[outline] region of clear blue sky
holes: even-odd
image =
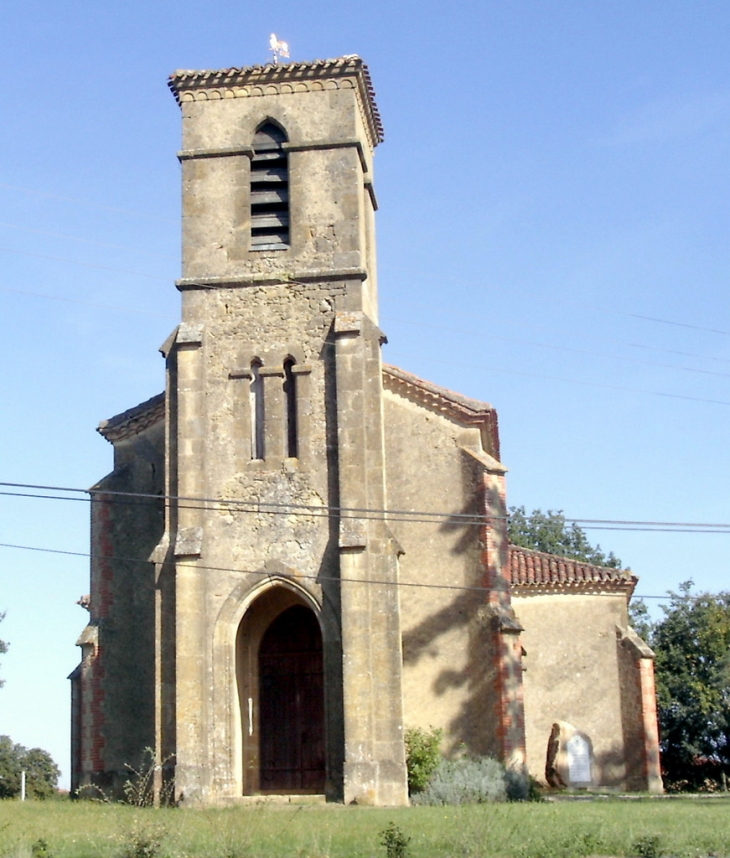
[[[730,4],[725,0],[483,0],[479,2],[247,3],[177,0],[105,2],[6,0],[0,42],[4,84],[0,109],[0,303],[3,371],[0,375],[0,481],[87,488],[111,468],[112,448],[94,431],[98,422],[157,393],[163,387],[163,362],[157,350],[177,321],[179,260],[179,111],[165,85],[172,70],[231,67],[266,62],[269,32],[289,41],[294,61],[359,53],[370,66],[387,137],[376,156],[381,322],[389,338],[384,359],[498,408],[511,504],[564,510],[573,519],[728,523],[730,392],[730,208]],[[12,644],[0,665],[0,730],[24,745],[48,748],[68,776],[68,676],[79,658],[74,643],[88,616],[74,601],[89,590],[86,558],[0,547],[0,636]],[[589,530],[589,535],[641,576],[638,592],[657,597],[690,577],[704,590],[728,588],[728,534]],[[80,553],[88,552],[88,509],[86,503],[0,496],[0,542]]]

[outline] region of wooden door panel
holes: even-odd
[[[274,620],[262,639],[259,655],[260,713],[260,782],[262,790],[285,792],[289,790],[319,792],[323,791],[325,776],[324,696],[321,632],[314,614],[302,606],[296,606],[285,611]]]

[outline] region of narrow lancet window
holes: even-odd
[[[289,191],[287,154],[282,145],[288,140],[285,132],[272,122],[266,122],[256,132],[253,142],[253,154],[251,165],[250,203],[251,207],[251,250],[271,250],[284,249],[289,246],[290,239],[289,224]]]
[[[294,359],[288,358],[284,363],[284,390],[286,402],[286,430],[287,456],[295,459],[298,455],[297,399],[296,382],[296,376],[293,371],[293,367],[295,363]]]
[[[262,365],[260,361],[254,360],[251,365],[250,402],[251,424],[251,458],[255,460],[264,459],[264,398],[263,377],[259,374]]]

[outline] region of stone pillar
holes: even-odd
[[[263,379],[264,401],[264,457],[269,465],[281,462],[285,456],[286,434],[286,405],[283,388],[284,372],[283,367],[280,363],[278,366],[262,366],[258,375]]]
[[[383,516],[385,489],[383,466],[382,391],[372,389],[372,380],[382,378],[372,370],[373,350],[379,349],[377,330],[361,312],[338,313],[335,324],[338,438],[339,499],[341,510],[339,539],[340,559],[345,752],[344,769],[344,799],[346,803],[401,805],[408,804],[402,721],[402,661],[397,576],[397,559],[390,542]]]
[[[485,585],[488,591],[488,609],[493,635],[493,668],[496,712],[494,722],[497,726],[497,742],[503,763],[509,767],[524,768],[526,761],[526,749],[520,636],[522,629],[512,608],[508,570],[509,555],[505,479],[505,469],[495,460],[493,467],[484,472],[484,522],[481,542],[483,546],[482,561],[485,572]]]
[[[641,706],[643,726],[644,746],[644,755],[646,778],[646,788],[651,793],[663,793],[663,785],[661,774],[659,746],[659,738],[655,683],[654,668],[654,659],[650,657],[641,657],[638,664],[641,693]]]
[[[206,654],[208,648],[207,631],[205,575],[197,569],[201,557],[205,513],[201,499],[206,497],[205,465],[206,451],[205,442],[204,369],[202,343],[203,327],[182,324],[178,332],[175,351],[177,382],[176,448],[177,470],[173,493],[180,499],[173,501],[176,510],[177,526],[173,534],[175,569],[175,715],[176,723],[175,800],[197,801],[206,798],[208,785],[208,750]]]

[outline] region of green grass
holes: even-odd
[[[0,802],[0,858],[32,858],[34,844],[38,858],[187,858],[387,858],[381,835],[391,822],[408,838],[407,858],[453,858],[479,856],[514,858],[581,858],[585,856],[720,856],[730,858],[730,799],[724,798],[573,802],[486,805],[469,807],[388,809],[333,806],[260,806],[205,810],[147,809],[83,802]]]

